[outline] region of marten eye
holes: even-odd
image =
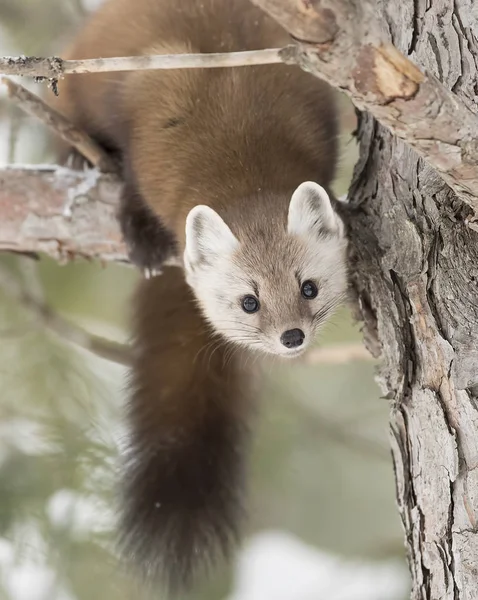
[[[318,290],[317,285],[313,282],[309,280],[307,280],[302,284],[301,288],[301,292],[302,296],[306,299],[312,299],[316,298],[318,294]]]
[[[248,295],[243,298],[242,302],[242,306],[243,310],[247,313],[254,313],[258,311],[260,306],[258,301],[254,296]]]

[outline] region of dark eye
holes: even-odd
[[[301,293],[304,298],[309,299],[314,299],[318,294],[318,289],[315,283],[309,280],[307,280],[302,284],[301,289]]]
[[[245,296],[242,301],[242,306],[243,310],[247,313],[253,313],[259,310],[259,301],[253,296]]]

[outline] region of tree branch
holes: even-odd
[[[344,343],[340,344],[317,348],[313,349],[306,355],[305,359],[306,363],[311,365],[320,364],[339,365],[349,363],[355,361],[372,361],[374,358],[362,343]]]
[[[423,158],[440,173],[446,183],[477,212],[478,208],[478,118],[457,95],[448,90],[433,76],[424,74],[382,36],[375,3],[370,0],[295,0],[251,0],[274,18],[299,41],[295,59],[303,68],[346,93],[358,108],[368,111],[394,134],[405,141]],[[469,225],[478,231],[478,223]]]
[[[29,268],[30,263],[26,262],[24,266],[28,280],[28,287],[22,284],[11,272],[7,267],[0,263],[0,288],[5,295],[28,310],[38,323],[64,340],[89,351],[102,358],[126,366],[131,365],[130,347],[126,344],[119,343],[88,332],[74,323],[63,318],[49,307],[46,303],[35,271]],[[341,344],[334,346],[322,348],[320,352],[313,351],[308,354],[305,360],[307,364],[341,364],[364,358],[363,346],[358,344]],[[366,357],[370,360],[370,354]]]
[[[129,259],[116,216],[122,184],[118,177],[113,174],[102,174],[96,169],[80,171],[53,165],[13,165],[0,170],[0,250],[28,254],[42,253],[62,263],[78,258],[97,259],[103,262],[119,262],[129,264]],[[181,265],[179,258],[173,257],[164,262],[165,266]]]
[[[382,37],[372,1],[354,2],[350,0],[323,0],[319,3],[308,0],[252,0],[284,26],[299,41],[297,45],[283,48],[229,53],[189,54],[124,57],[102,59],[64,60],[59,58],[15,57],[0,58],[0,72],[13,75],[30,75],[43,78],[56,79],[67,74],[152,69],[205,68],[283,63],[297,63],[307,70],[348,94],[356,106],[371,113],[377,120],[415,149],[426,161],[440,173],[447,184],[477,212],[478,205],[478,118],[462,101],[431,75],[425,75],[408,59]],[[468,222],[477,231],[476,216]]]
[[[289,59],[292,47],[224,53],[190,54],[174,54],[105,58],[74,60],[64,60],[58,57],[41,58],[37,57],[0,57],[0,73],[8,75],[27,75],[40,78],[56,79],[68,74],[159,69],[200,68],[217,68],[272,64],[285,62]]]
[[[117,222],[116,213],[121,185],[119,180],[112,174],[101,174],[95,169],[82,172],[54,166],[24,167],[7,167],[0,171],[0,249],[21,252],[43,253],[59,261],[67,261],[76,257],[109,261],[127,261],[127,254]]]
[[[42,297],[24,287],[6,267],[0,264],[0,287],[3,293],[19,304],[24,306],[35,318],[38,323],[70,343],[85,349],[107,360],[124,365],[130,365],[129,346],[100,337],[88,332],[57,314],[44,302]]]
[[[107,153],[91,138],[85,133],[76,127],[62,115],[49,106],[38,97],[22,86],[7,78],[3,77],[0,82],[6,85],[8,92],[8,97],[27,113],[37,118],[54,131],[70,145],[74,148],[92,164],[104,172],[118,172],[118,167]]]

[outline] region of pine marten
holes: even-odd
[[[317,330],[344,298],[346,287],[346,237],[329,190],[337,160],[337,108],[334,95],[327,85],[295,66],[273,65],[251,67],[144,71],[67,76],[59,85],[58,108],[120,159],[125,183],[118,217],[134,263],[143,269],[160,272],[165,261],[175,256],[181,265],[142,283],[134,301],[134,361],[128,410],[131,445],[123,478],[124,506],[122,525],[124,545],[130,555],[174,590],[188,584],[197,569],[221,555],[229,555],[240,530],[245,446],[250,403],[239,358],[231,352],[230,344],[285,357],[299,356],[310,344]],[[72,59],[172,53],[230,52],[283,46],[291,41],[283,29],[248,0],[108,0],[89,21],[63,57]],[[206,361],[197,357],[217,345]]]

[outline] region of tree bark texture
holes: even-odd
[[[109,261],[127,261],[127,255],[116,217],[121,184],[113,175],[101,174],[95,169],[76,171],[56,166],[22,168],[13,167],[0,170],[0,249],[25,253],[44,253],[59,261],[67,261],[76,257]]]
[[[391,427],[392,449],[396,475],[398,504],[404,526],[412,579],[412,599],[472,600],[478,597],[478,234],[465,226],[469,209],[413,151],[369,116],[362,115],[359,128],[361,158],[356,168],[350,194],[351,204],[350,225],[354,257],[353,280],[365,326],[365,338],[373,350],[379,344],[383,360],[381,380],[385,394],[391,401]],[[473,0],[381,0],[378,8],[391,41],[423,70],[433,74],[477,113],[478,39],[478,9]]]
[[[344,91],[360,109],[366,110],[391,131],[410,145],[437,170],[456,193],[478,213],[478,118],[469,105],[443,85],[424,64],[417,66],[408,56],[410,46],[396,47],[390,43],[390,34],[376,9],[376,0],[251,0],[279,22],[299,41],[293,60],[312,73],[324,79],[333,86]],[[417,11],[424,10],[432,0],[415,0]],[[466,221],[477,229],[476,216]],[[412,36],[407,42],[413,46],[415,42]],[[476,10],[468,0],[469,10]],[[447,4],[452,6],[454,0],[447,0]]]

